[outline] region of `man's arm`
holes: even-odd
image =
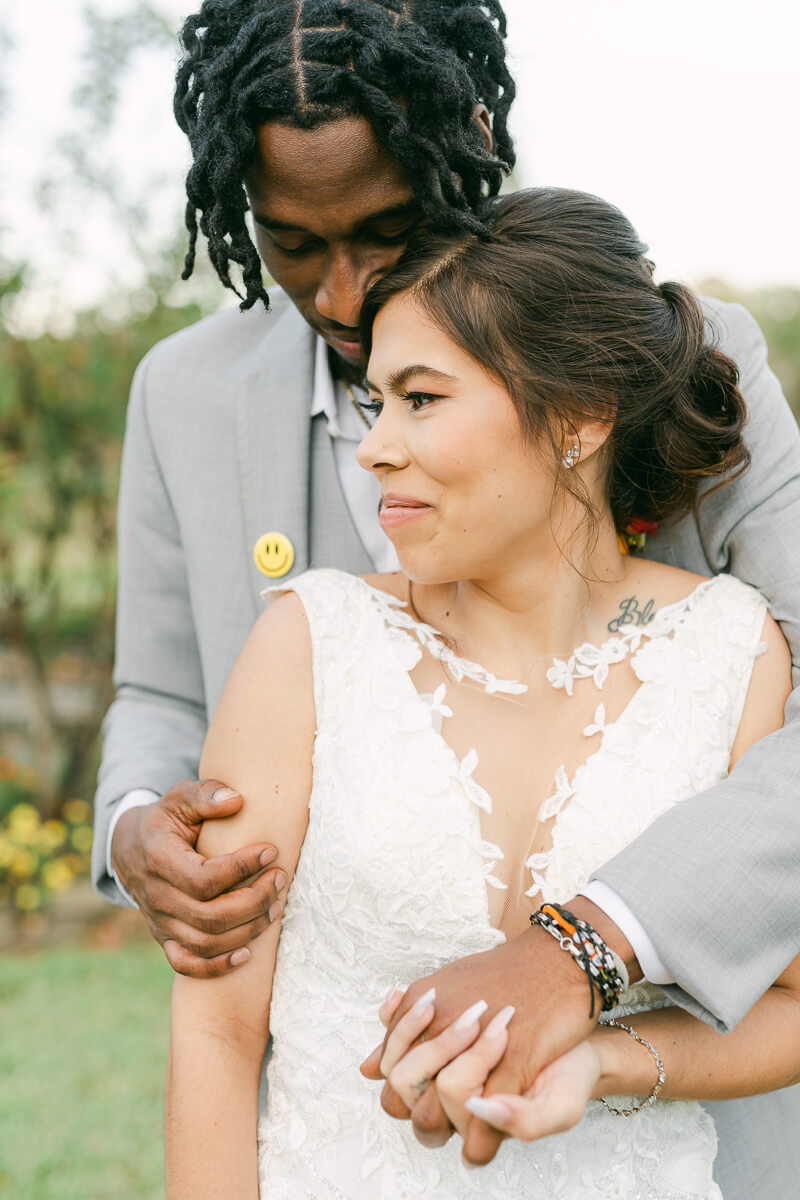
[[[677,984],[664,989],[678,1005],[725,1031],[733,1028],[800,950],[800,689],[796,686],[786,706],[786,726],[751,747],[724,782],[668,812],[595,875],[617,893],[641,922]],[[715,571],[728,571],[763,590],[792,652],[795,685],[800,684],[800,435],[777,380],[767,365],[766,346],[756,322],[739,306],[720,306],[721,347],[740,364],[742,390],[751,413],[745,436],[752,456],[751,469],[734,484],[710,496],[698,509],[698,526],[705,554]]]
[[[116,804],[133,789],[148,788],[162,797],[155,803],[126,812],[115,827],[111,856],[116,872],[143,912],[174,968],[190,973],[209,974],[228,969],[231,955],[265,927],[276,892],[272,871],[236,893],[235,903],[219,894],[262,871],[276,852],[262,843],[210,861],[195,853],[194,847],[203,819],[237,812],[242,800],[220,792],[218,783],[200,787],[195,779],[206,728],[204,689],[180,531],[148,426],[147,383],[158,347],[140,364],[132,387],[123,455],[118,521],[119,577],[115,679],[119,694],[104,723],[104,750],[96,799],[93,880],[102,893],[119,903],[123,899],[107,868],[109,826]]]

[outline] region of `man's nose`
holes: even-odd
[[[363,300],[369,288],[379,274],[372,263],[360,261],[350,253],[331,253],[327,261],[325,272],[319,284],[315,298],[315,306],[319,314],[332,323],[352,330],[358,327]]]

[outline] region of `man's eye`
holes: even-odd
[[[396,245],[401,244],[409,238],[419,222],[416,221],[396,233],[372,230],[369,236],[375,241],[382,245]]]
[[[294,256],[301,255],[315,249],[318,244],[316,241],[308,241],[295,245],[285,245],[273,238],[271,238],[273,246],[282,253],[287,255]]]

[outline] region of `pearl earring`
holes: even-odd
[[[576,443],[573,446],[562,460],[563,465],[565,469],[572,469],[580,458],[580,445]]]

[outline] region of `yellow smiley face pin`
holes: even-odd
[[[287,574],[293,566],[295,557],[293,545],[287,536],[279,532],[269,532],[262,535],[255,544],[253,554],[255,563],[260,572],[269,578],[278,578]]]

